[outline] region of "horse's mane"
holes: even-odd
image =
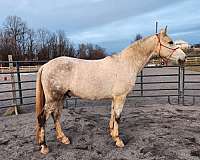
[[[146,53],[147,48],[145,46],[144,48],[144,43],[152,36],[148,36],[148,37],[143,38],[139,40],[132,42],[129,46],[117,53],[113,53],[112,55],[106,57],[115,58],[117,58],[121,55],[125,54],[131,51],[131,55],[129,53],[129,56],[133,55],[132,56],[136,54],[145,55]]]
[[[120,54],[129,54],[129,56],[132,56],[137,54],[138,55],[145,55],[147,54],[147,50],[149,50],[149,48],[148,47],[152,45],[149,43],[149,38],[150,40],[151,36],[147,36],[149,37],[146,37],[142,39],[136,41],[132,43],[126,48],[122,50]],[[130,53],[131,51],[131,55]]]
[[[142,46],[146,40],[150,38],[150,36],[143,38],[139,40],[135,41],[128,46],[127,48],[141,48],[141,44]]]

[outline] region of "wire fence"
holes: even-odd
[[[190,56],[190,62],[183,66],[173,65],[165,66],[159,65],[149,64],[138,74],[136,84],[133,91],[128,96],[128,98],[137,97],[164,97],[168,99],[168,103],[172,104],[193,105],[199,101],[200,97],[200,67],[199,58],[194,57],[198,62],[193,63]],[[0,108],[5,108],[15,106],[20,106],[35,105],[35,88],[36,74],[41,65],[47,62],[43,61],[0,61]],[[76,105],[78,98],[76,97],[72,97]],[[190,100],[188,104],[188,99]]]

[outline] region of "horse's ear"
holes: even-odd
[[[164,29],[162,27],[160,30],[160,34],[163,35],[165,35],[166,34]]]

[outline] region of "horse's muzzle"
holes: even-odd
[[[178,59],[179,66],[180,65],[184,65],[184,64],[186,60],[187,59]]]

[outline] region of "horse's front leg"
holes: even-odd
[[[125,100],[126,96],[117,96],[113,98],[111,112],[111,117],[109,125],[110,127],[110,133],[113,139],[116,143],[116,146],[120,147],[124,147],[124,144],[122,140],[120,139],[119,134],[119,126],[120,118],[123,107]]]

